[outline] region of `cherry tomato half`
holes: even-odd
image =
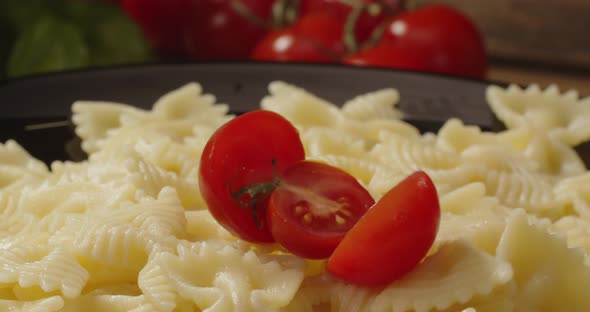
[[[379,200],[356,224],[346,235],[329,259],[327,265],[327,270],[333,275],[341,279],[355,284],[367,286],[380,286],[393,282],[412,270],[424,258],[434,241],[438,229],[440,217],[440,209],[437,193],[433,183],[426,173],[420,171],[411,175],[394,187]]]
[[[292,253],[305,258],[326,258],[331,255],[333,251],[348,231],[374,203],[373,198],[363,186],[359,184],[355,178],[346,172],[338,168],[318,162],[308,161],[302,161],[286,169],[280,176],[280,184],[271,195],[267,212],[267,219],[273,238],[285,248]]]
[[[265,220],[265,212],[268,201],[269,192],[255,194],[241,191],[248,186],[253,190],[268,183],[273,183],[277,174],[281,174],[285,169],[304,159],[304,150],[297,131],[285,118],[274,112],[258,110],[250,112],[237,117],[221,127],[214,133],[206,145],[201,158],[199,173],[199,185],[201,193],[212,214],[221,225],[242,239],[254,242],[272,242],[273,240]],[[273,186],[269,185],[272,191]]]

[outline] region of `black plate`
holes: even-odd
[[[238,113],[258,108],[260,99],[267,94],[268,83],[274,80],[282,80],[297,85],[338,104],[359,94],[385,87],[393,87],[399,90],[401,95],[400,108],[405,114],[407,120],[415,124],[424,131],[434,131],[449,117],[459,117],[467,123],[479,125],[485,129],[494,130],[497,125],[485,101],[486,82],[420,73],[380,69],[358,68],[335,65],[316,65],[273,63],[206,63],[202,64],[185,64],[134,66],[85,71],[79,71],[37,76],[7,81],[0,84],[0,142],[15,139],[37,157],[47,162],[57,159],[70,159],[71,155],[66,152],[64,146],[74,135],[68,126],[37,130],[27,130],[26,125],[67,120],[70,114],[70,105],[77,100],[101,100],[127,103],[149,109],[156,99],[165,93],[191,81],[198,81],[207,93],[214,94],[220,102],[228,103],[234,113]]]

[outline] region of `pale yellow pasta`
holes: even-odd
[[[202,125],[209,125],[213,127],[217,127],[229,120],[232,117],[227,115],[229,108],[226,104],[216,104],[216,100],[214,96],[209,94],[203,94],[201,86],[195,82],[187,84],[180,88],[162,96],[153,106],[152,111],[154,115],[165,120],[189,120]]]
[[[538,131],[546,131],[553,134],[566,143],[573,146],[590,139],[590,98],[579,100],[577,92],[572,91],[560,95],[558,87],[553,84],[542,91],[537,85],[532,85],[524,90],[515,85],[511,85],[507,90],[492,85],[487,91],[487,98],[491,108],[500,120],[504,122],[508,128],[518,128],[524,125],[531,125]]]
[[[30,301],[6,300],[0,299],[0,307],[3,311],[18,312],[54,312],[61,311],[64,305],[64,301],[61,297],[57,296],[52,296],[46,298]]]
[[[199,192],[199,160],[210,136],[233,117],[225,104],[219,104],[196,83],[190,83],[159,98],[149,111],[118,103],[81,101],[73,104],[73,121],[90,159],[78,163],[55,161],[48,167],[11,140],[0,145],[0,311],[92,312],[99,311],[167,312],[222,311],[427,311],[438,312],[590,311],[590,302],[584,294],[590,285],[590,174],[572,146],[590,139],[590,103],[573,92],[562,94],[555,88],[489,88],[487,95],[492,108],[509,129],[494,134],[450,118],[437,133],[423,133],[404,121],[396,106],[402,94],[391,88],[363,94],[342,103],[332,103],[291,84],[279,81],[269,84],[269,94],[261,100],[261,108],[280,113],[298,129],[308,159],[334,165],[353,175],[377,200],[408,175],[422,169],[434,180],[440,200],[441,216],[438,234],[426,258],[413,270],[399,280],[379,288],[361,287],[334,279],[326,270],[326,260],[302,260],[273,244],[261,245],[239,240],[214,219]]]
[[[303,278],[303,262],[291,256],[275,256],[257,255],[252,251],[245,250],[234,245],[212,240],[207,242],[178,244],[177,254],[167,253],[160,253],[149,263],[148,268],[153,260],[159,268],[155,267],[142,274],[149,274],[156,270],[161,270],[165,272],[165,280],[158,278],[159,274],[150,275],[149,282],[143,285],[142,289],[148,298],[157,298],[167,293],[176,294],[185,299],[190,300],[201,310],[214,311],[230,311],[237,310],[270,311],[285,306],[290,302]],[[163,300],[158,299],[153,304],[172,301],[171,299]],[[170,306],[162,311],[169,311]]]
[[[311,94],[304,90],[295,86],[279,81],[269,83],[269,90],[270,94],[262,99],[261,106],[264,109],[276,112],[283,115],[296,126],[334,126],[342,116],[340,110],[332,104]]]
[[[350,135],[348,135],[337,129],[316,127],[312,127],[300,132],[301,139],[305,142],[304,146],[305,154],[311,157],[323,155],[340,155],[354,157],[361,157],[366,154],[367,150],[365,146],[365,142],[361,138]]]
[[[436,239],[434,251],[439,245],[447,242],[461,239],[466,240],[478,248],[490,254],[495,254],[496,248],[506,224],[506,219],[510,210],[500,205],[499,201],[495,197],[485,196],[486,191],[484,185],[480,183],[472,183],[446,194],[441,197],[440,203],[442,212],[440,228]]]
[[[584,264],[584,252],[580,249],[568,249],[565,237],[550,234],[544,228],[533,223],[522,213],[515,213],[509,220],[497,250],[498,257],[510,263],[514,271],[514,278],[518,288],[516,300],[516,311],[590,311],[590,299],[587,295],[587,290],[590,285],[590,268]]]
[[[586,252],[586,256],[590,255],[590,221],[572,215],[561,218],[554,223],[550,226],[550,231],[556,233],[561,233],[566,235],[568,247],[573,248],[583,248]]]
[[[72,109],[73,113],[72,117],[72,121],[76,126],[76,133],[82,140],[82,148],[88,153],[94,153],[100,149],[100,142],[106,138],[109,131],[121,127],[124,122],[128,126],[144,122],[149,122],[152,120],[147,112],[125,104],[105,102],[96,102],[78,101],[73,104]]]
[[[327,276],[321,276],[310,280],[307,284],[303,284],[293,304],[299,308],[304,307],[317,306],[327,301],[332,307],[332,311],[421,311],[442,310],[450,307],[455,304],[466,303],[477,295],[486,295],[510,281],[512,277],[512,270],[509,264],[480,251],[461,241],[454,241],[443,245],[437,253],[427,258],[413,271],[400,280],[381,290],[360,287],[335,281]],[[451,292],[444,289],[452,289]]]
[[[365,121],[379,119],[402,119],[402,113],[398,110],[395,107],[399,100],[399,92],[391,87],[366,94],[360,95],[346,102],[342,106],[342,112],[344,116],[361,121]]]

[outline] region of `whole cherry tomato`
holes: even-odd
[[[271,195],[267,212],[267,219],[273,238],[285,248],[292,253],[305,258],[328,258],[347,232],[374,203],[373,199],[366,189],[358,183],[354,177],[342,170],[325,164],[311,161],[302,161],[286,169],[280,176],[280,183]]]
[[[396,0],[385,0],[379,2],[380,7],[376,12],[367,6],[377,4],[378,2],[373,0],[361,0],[356,2],[366,6],[356,21],[354,34],[358,43],[362,43],[368,40],[375,29],[383,23],[387,17],[393,13],[398,11],[401,7],[400,1]],[[300,0],[299,15],[302,16],[315,12],[327,12],[339,16],[342,20],[346,20],[355,8],[350,3],[346,3],[340,0]],[[372,7],[377,9],[377,6]]]
[[[385,41],[407,49],[422,50],[429,63],[429,70],[436,72],[475,78],[484,78],[487,67],[487,56],[482,38],[473,22],[462,13],[446,5],[439,4],[425,6],[396,16],[389,22],[381,39],[381,43]]]
[[[267,35],[257,44],[252,53],[252,59],[256,60],[271,61],[327,62],[333,62],[345,52],[344,44],[342,40],[344,24],[344,19],[341,17],[328,12],[314,12],[304,16],[292,25],[282,30],[277,30],[272,32]]]
[[[237,117],[219,128],[212,136],[205,147],[201,159],[199,173],[199,185],[201,193],[211,213],[221,225],[242,239],[254,242],[272,242],[273,240],[265,220],[265,212],[268,202],[268,197],[276,185],[276,177],[287,168],[304,159],[304,150],[297,131],[285,118],[273,112],[260,110],[247,113]]]
[[[184,55],[185,52],[184,41],[185,28],[194,11],[193,0],[169,0],[165,1],[159,0],[120,0],[121,4],[124,9],[141,27],[153,47],[163,54],[176,55]]]
[[[434,241],[438,229],[440,217],[440,209],[436,189],[428,175],[420,171],[406,178],[387,193],[363,216],[345,236],[329,259],[327,265],[327,270],[333,275],[341,279],[355,284],[367,286],[381,286],[393,282],[412,270],[424,258]]]
[[[431,69],[430,63],[428,58],[429,56],[424,50],[406,46],[398,46],[391,43],[385,42],[371,48],[366,49],[347,57],[342,60],[343,63],[359,66],[369,66],[393,68],[420,71],[427,71]]]
[[[193,58],[204,60],[228,60],[247,59],[256,43],[266,34],[271,26],[272,8],[275,0],[201,0],[196,2],[195,8],[185,38],[188,51]]]

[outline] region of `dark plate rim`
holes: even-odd
[[[0,79],[0,88],[15,83],[20,83],[35,80],[45,80],[63,76],[124,71],[140,71],[154,69],[182,67],[196,67],[206,65],[216,65],[225,66],[229,65],[250,66],[258,67],[261,66],[276,66],[288,68],[292,67],[295,68],[307,67],[333,69],[345,69],[353,71],[374,71],[413,74],[428,76],[433,78],[448,79],[488,85],[493,85],[506,86],[511,83],[496,80],[472,78],[440,73],[392,68],[380,67],[366,67],[354,66],[338,63],[285,62],[265,61],[173,61],[171,62],[159,62],[123,64],[104,66],[97,66],[59,71],[45,72],[32,74],[11,78]]]

